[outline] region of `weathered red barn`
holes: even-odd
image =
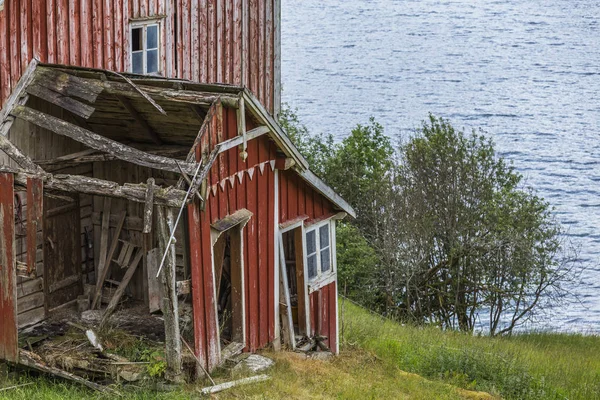
[[[146,312],[163,311],[167,358],[171,372],[177,376],[181,368],[181,342],[190,343],[199,363],[209,370],[219,364],[233,345],[251,352],[269,345],[295,347],[297,337],[315,338],[320,346],[338,352],[335,221],[355,211],[315,175],[275,120],[279,107],[279,1],[217,0],[200,1],[110,0],[5,0],[0,7],[0,280],[0,359],[32,364],[28,353],[18,347],[19,332],[88,297],[93,308],[101,308],[110,284],[117,286],[99,325],[106,324],[124,291],[147,306]],[[192,330],[180,329],[180,309],[191,307]]]

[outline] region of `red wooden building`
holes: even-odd
[[[301,337],[338,352],[335,221],[355,211],[315,175],[275,120],[279,107],[279,1],[211,0],[201,2],[141,0],[5,0],[0,7],[0,278],[0,358],[15,362],[28,362],[30,355],[16,343],[22,329],[49,319],[57,311],[88,297],[93,308],[102,308],[108,282],[118,285],[100,324],[110,323],[110,315],[124,291],[147,307],[146,312],[163,311],[167,358],[171,372],[177,375],[181,369],[181,337],[186,337],[203,367],[209,370],[219,364],[234,344],[251,352],[269,345],[294,347]],[[180,311],[191,307],[192,329],[188,332],[180,328]]]

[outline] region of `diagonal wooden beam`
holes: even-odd
[[[130,114],[142,127],[145,130],[152,142],[159,145],[163,143],[159,136],[155,131],[141,115],[135,108],[131,102],[126,98],[122,96],[115,96],[127,110]]]
[[[89,147],[100,151],[108,153],[122,160],[138,165],[155,169],[179,173],[179,168],[177,164],[177,160],[161,156],[152,155],[134,148],[107,138],[53,116],[32,109],[24,106],[17,106],[12,110],[11,114],[16,117],[32,123],[41,127],[47,129],[60,135],[68,137]],[[185,162],[180,162],[181,167],[187,174],[193,174],[196,168],[196,164]]]
[[[270,132],[270,129],[266,126],[260,126],[245,133],[245,137],[243,136],[238,136],[223,142],[220,145],[220,152],[224,152],[228,150],[242,145],[246,142],[261,136]]]

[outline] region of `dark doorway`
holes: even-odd
[[[306,305],[305,301],[306,297],[306,283],[304,277],[304,268],[302,238],[302,228],[298,227],[282,234],[284,257],[285,261],[290,299],[292,310],[292,317],[295,333],[301,335],[307,335],[306,324]]]

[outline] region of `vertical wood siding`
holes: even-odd
[[[294,171],[288,170],[279,172],[279,207],[280,223],[290,221],[302,216],[308,216],[307,224],[315,220],[327,219],[336,213],[329,201],[309,186]]]
[[[325,342],[332,352],[336,353],[338,336],[337,327],[337,282],[333,282],[310,294],[311,324],[312,335],[317,334],[328,338]]]
[[[275,176],[273,167],[276,156],[276,147],[265,135],[248,142],[248,158],[245,162],[241,160],[237,147],[219,155],[208,176],[208,190],[205,208],[198,217],[195,206],[187,211],[190,228],[191,255],[193,279],[196,340],[196,352],[210,370],[218,361],[218,342],[214,304],[206,304],[213,301],[213,284],[206,281],[212,279],[212,261],[211,224],[241,209],[246,209],[254,213],[243,230],[246,330],[246,351],[254,351],[265,346],[274,340],[274,271],[275,259],[274,236],[274,199]],[[238,135],[235,109],[224,109],[222,121],[216,115],[197,156],[210,149],[216,144]],[[192,243],[200,243],[198,248]],[[253,129],[249,123],[248,129]]]
[[[125,71],[130,70],[129,37],[129,19],[156,17],[162,21],[161,71],[168,77],[174,77],[209,83],[227,83],[247,86],[271,113],[278,108],[274,101],[279,95],[273,92],[278,86],[276,38],[279,0],[166,0],[7,0],[0,14],[0,107],[10,94],[31,59],[35,57],[44,62]]]

